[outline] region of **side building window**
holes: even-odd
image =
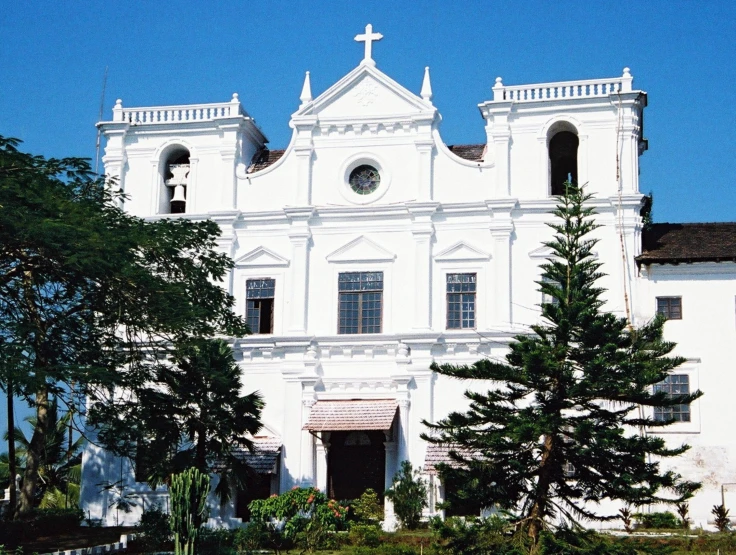
[[[348,272],[339,274],[338,282],[339,300],[339,313],[338,334],[347,334],[380,333],[382,329],[382,310],[383,272]]]
[[[657,303],[656,310],[658,314],[662,314],[669,320],[678,320],[682,319],[682,297],[657,297],[656,301]]]
[[[663,382],[654,385],[654,392],[664,392],[669,396],[686,394],[690,394],[689,381],[689,376],[684,374],[669,375]],[[668,407],[654,407],[654,421],[674,420],[680,422],[690,422],[691,418],[690,408],[690,404],[681,404]]]
[[[275,289],[275,279],[265,278],[267,279],[255,279],[247,280],[246,285],[247,313],[247,323],[252,334],[269,334],[273,333],[273,317]]]
[[[476,326],[476,274],[472,273],[465,274],[447,274],[446,281],[447,303],[447,329],[474,329]]]

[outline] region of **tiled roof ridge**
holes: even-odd
[[[736,222],[695,222],[673,223],[653,223],[642,231],[642,253],[636,257],[637,264],[662,263],[672,263],[713,262],[736,261]]]

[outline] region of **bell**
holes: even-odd
[[[186,202],[185,193],[185,188],[182,184],[177,184],[174,188],[173,196],[170,202],[173,203],[179,202],[183,203]]]

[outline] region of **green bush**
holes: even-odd
[[[382,536],[381,530],[377,525],[371,524],[362,524],[354,523],[350,528],[349,535],[350,543],[356,546],[373,547],[377,547],[381,544]]]
[[[358,499],[352,502],[351,507],[353,513],[358,521],[364,523],[376,523],[384,520],[384,508],[376,492],[369,487]]]
[[[409,546],[397,544],[384,544],[374,548],[368,547],[357,547],[352,551],[353,555],[418,555],[419,551]]]
[[[161,551],[168,547],[172,540],[172,534],[170,526],[170,519],[168,514],[164,513],[158,504],[142,512],[141,518],[136,528],[136,538],[135,545],[144,551]]]
[[[638,521],[641,528],[650,529],[675,529],[682,528],[682,524],[674,514],[670,512],[654,512],[650,513],[638,513],[633,516]]]
[[[428,506],[427,496],[428,492],[426,482],[421,479],[419,471],[414,469],[409,461],[403,461],[400,470],[393,478],[391,488],[385,492],[386,497],[392,501],[395,513],[403,528],[412,530],[418,527],[423,509]]]

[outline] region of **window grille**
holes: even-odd
[[[466,274],[447,274],[446,280],[447,302],[447,329],[472,329],[476,327],[476,274],[472,273]]]
[[[382,328],[382,308],[383,272],[348,272],[339,274],[338,284],[339,296],[339,316],[338,333],[345,334],[380,333]]]
[[[247,280],[246,285],[247,311],[247,323],[252,334],[268,334],[273,333],[273,309],[275,293],[275,279],[266,278],[264,279],[255,279]]]
[[[686,395],[690,393],[689,382],[689,376],[682,374],[677,374],[669,376],[659,383],[654,385],[654,392],[664,392],[669,396],[682,395]],[[669,407],[654,407],[654,421],[674,420],[680,422],[690,422],[691,418],[690,408],[690,404],[680,404]]]

